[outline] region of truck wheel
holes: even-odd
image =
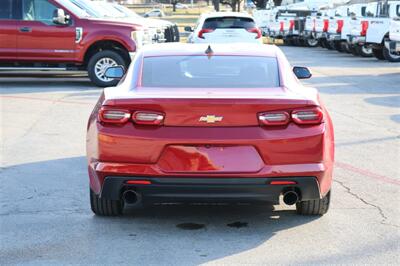
[[[342,42],[340,41],[335,41],[334,43],[335,49],[339,52],[344,52],[342,45]]]
[[[322,215],[326,214],[329,208],[330,202],[330,191],[326,196],[321,199],[305,201],[301,201],[297,203],[296,204],[296,210],[298,214],[303,215]]]
[[[122,204],[120,200],[110,200],[102,198],[99,198],[90,188],[90,199],[91,209],[96,215],[105,216],[117,216],[122,214]]]
[[[354,48],[358,50],[357,53],[363,57],[373,57],[372,47],[371,49],[371,47],[367,45],[362,45],[364,46],[357,46]]]
[[[307,45],[310,47],[316,47],[320,44],[319,43],[318,39],[312,38],[308,38],[307,41]]]
[[[391,62],[400,62],[400,55],[395,55],[390,53],[389,48],[388,50],[385,46],[382,50],[383,56],[385,59]]]
[[[334,50],[335,49],[335,45],[334,41],[327,41],[327,43],[326,48],[330,50]]]
[[[350,50],[351,54],[355,56],[359,56],[360,54],[359,53],[359,49],[356,48],[359,46],[350,46]]]
[[[372,51],[373,55],[379,60],[385,60],[385,58],[383,54],[383,49],[377,49],[373,48]]]
[[[127,65],[124,60],[117,52],[109,50],[105,50],[95,53],[90,59],[88,63],[87,69],[90,80],[95,84],[100,87],[115,86],[118,82],[118,80],[105,77],[105,72],[108,67],[122,65],[125,69]]]

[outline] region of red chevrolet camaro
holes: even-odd
[[[196,202],[246,202],[263,201],[277,204],[281,195],[284,203],[291,205],[296,204],[298,214],[323,215],[329,208],[334,156],[334,139],[332,121],[315,88],[304,87],[298,80],[311,77],[309,70],[303,67],[292,67],[280,49],[274,46],[251,44],[175,44],[149,45],[138,52],[126,74],[121,67],[108,68],[106,75],[110,78],[122,78],[118,86],[105,89],[89,118],[87,133],[87,154],[90,184],[91,207],[94,213],[100,215],[120,215],[125,205],[149,203]]]

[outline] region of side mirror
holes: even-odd
[[[193,27],[189,26],[185,26],[184,29],[184,31],[189,32],[193,32],[194,31]]]
[[[115,67],[110,67],[106,69],[105,75],[107,78],[116,79],[120,79],[124,76],[125,72],[125,70],[123,66],[113,66]]]
[[[53,21],[55,24],[62,25],[67,25],[69,23],[70,17],[69,15],[66,15],[64,10],[62,9],[56,9],[54,12]]]
[[[310,71],[307,67],[301,67],[295,66],[294,68],[293,66],[293,71],[297,78],[300,79],[308,79],[312,77],[312,73]]]

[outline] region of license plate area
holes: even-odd
[[[204,145],[194,146],[172,145],[165,148],[158,162],[158,165],[163,172],[172,173],[254,173],[260,171],[264,164],[257,150],[252,146],[212,146]]]

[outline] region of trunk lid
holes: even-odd
[[[164,126],[174,126],[207,127],[212,126],[221,127],[244,126],[259,126],[257,114],[262,112],[280,110],[289,110],[306,106],[308,102],[305,97],[285,88],[257,89],[231,89],[227,90],[223,89],[168,89],[167,94],[164,88],[160,89],[154,88],[140,88],[121,99],[106,100],[105,105],[112,105],[133,111],[154,111],[161,112],[165,114]]]

